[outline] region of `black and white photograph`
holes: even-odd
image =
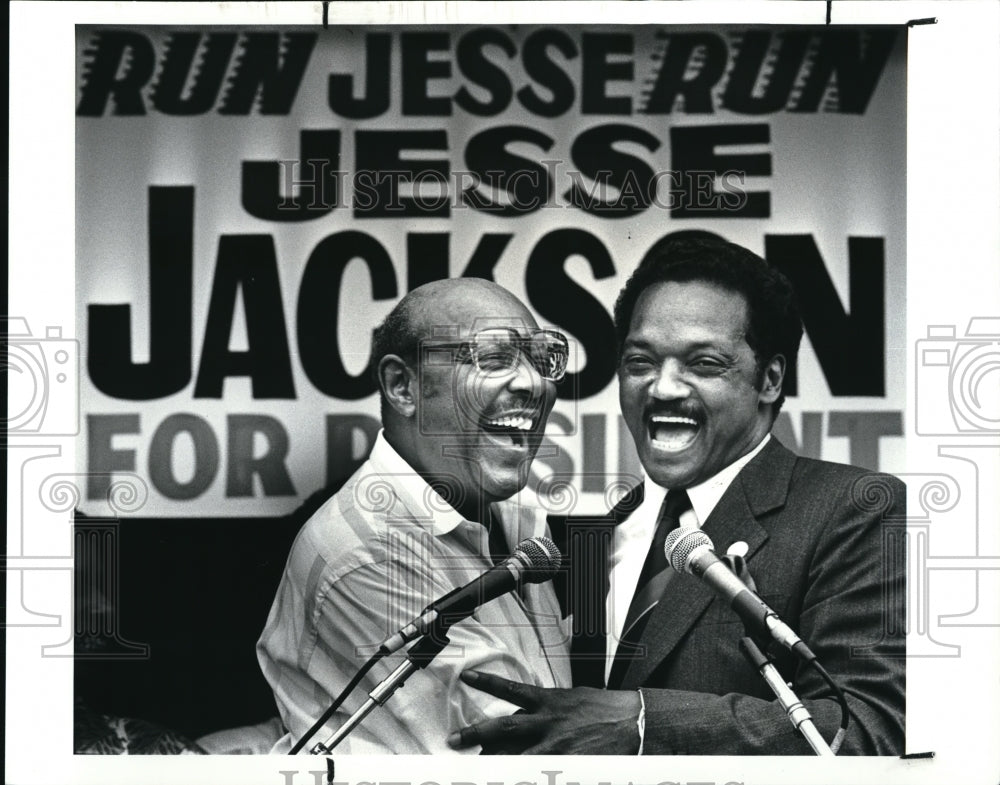
[[[987,2],[650,2],[438,3],[67,3],[21,2],[11,5],[10,245],[7,323],[7,782],[544,783],[995,782],[1000,621],[1000,289],[1000,9]],[[29,51],[52,52],[44,68],[28,67]]]

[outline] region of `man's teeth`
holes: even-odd
[[[652,423],[657,424],[661,423],[671,425],[686,425],[694,427],[698,427],[698,422],[691,418],[680,416],[666,416],[658,415],[651,418]]]
[[[656,415],[650,418],[650,433],[652,444],[655,449],[667,452],[678,452],[687,448],[694,442],[700,429],[698,421],[692,418],[683,416],[674,416]]]
[[[521,416],[505,416],[490,420],[486,423],[491,426],[510,428],[526,431],[532,430],[534,426],[533,420],[527,417]]]

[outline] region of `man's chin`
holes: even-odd
[[[646,475],[656,484],[666,488],[687,488],[700,482],[699,471],[702,465],[690,449],[678,452],[670,453],[655,449],[647,445],[640,457]]]
[[[484,495],[496,501],[502,501],[516,495],[527,485],[528,475],[528,469],[527,465],[523,470],[517,469],[508,469],[498,470],[484,465],[482,486]]]

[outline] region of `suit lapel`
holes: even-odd
[[[768,444],[737,476],[701,528],[710,537],[717,553],[724,554],[732,543],[741,540],[749,546],[745,557],[750,558],[767,541],[767,530],[757,521],[761,516],[784,504],[795,456],[785,448],[772,436]],[[633,689],[642,685],[684,637],[708,607],[716,595],[697,578],[685,573],[674,576],[652,614],[639,643],[646,647],[646,656],[633,660],[622,678],[621,689]]]

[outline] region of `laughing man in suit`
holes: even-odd
[[[614,311],[619,340],[620,404],[647,477],[604,519],[565,526],[564,538],[571,560],[569,608],[577,620],[599,618],[596,635],[579,628],[574,641],[574,689],[542,689],[471,671],[462,675],[467,683],[523,707],[517,714],[468,726],[450,737],[452,746],[479,744],[495,752],[618,754],[810,754],[810,747],[793,727],[768,686],[737,649],[744,630],[736,614],[701,581],[662,565],[664,528],[700,526],[719,552],[740,554],[760,596],[803,638],[845,692],[851,721],[841,754],[902,754],[905,716],[904,560],[891,550],[905,521],[905,488],[897,478],[853,467],[797,457],[769,434],[784,398],[782,384],[797,355],[803,327],[789,282],[759,257],[734,244],[713,240],[676,241],[647,255],[621,292]],[[789,654],[771,650],[776,666],[811,714],[818,730],[829,743],[841,720],[840,706],[816,671]]]

